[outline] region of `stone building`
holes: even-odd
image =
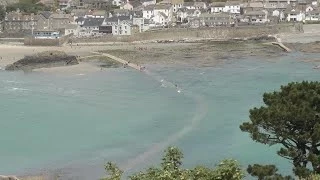
[[[11,12],[7,14],[3,23],[3,31],[6,32],[11,32],[9,33],[16,32],[31,31],[32,28],[37,24],[37,20],[35,18],[34,14],[29,15],[25,15],[19,12]]]
[[[65,29],[73,20],[72,16],[69,14],[52,14],[51,12],[45,11],[41,13],[40,13],[37,18],[37,24],[36,29],[39,30],[45,30],[43,29],[52,30],[56,30]]]

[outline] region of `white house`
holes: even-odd
[[[297,21],[301,22],[299,21],[304,21],[305,19],[305,13],[301,11],[293,9],[291,11],[287,12],[287,21],[292,21],[290,22],[294,21],[293,22]]]
[[[132,31],[131,33],[132,22],[130,21],[121,21],[119,19],[117,23],[113,23],[112,28],[112,34],[115,35],[131,35]]]
[[[231,14],[240,14],[240,2],[238,1],[227,1],[225,5],[225,9],[224,9],[225,11],[223,12],[227,12]]]
[[[143,18],[148,19],[152,19],[150,18],[154,15],[154,11],[155,5],[150,5],[146,6],[143,10]]]
[[[65,33],[63,34],[68,35],[73,33],[74,36],[78,36],[79,35],[80,27],[80,26],[76,24],[68,24],[65,29]]]
[[[197,9],[190,9],[182,8],[178,10],[177,15],[177,22],[186,23],[188,23],[190,18],[193,17],[199,17],[201,15],[201,11]]]
[[[279,21],[284,21],[285,19],[285,17],[284,12],[277,9],[275,9],[274,11],[273,9],[271,16],[276,17],[278,17]]]
[[[163,26],[168,24],[169,22],[168,16],[167,16],[162,12],[158,12],[160,13],[156,13],[153,17],[152,20],[155,22],[156,26]]]
[[[211,6],[210,10],[211,8],[211,13],[215,13],[226,12],[225,7],[225,2],[213,2],[211,5]]]
[[[116,6],[120,6],[126,2],[123,0],[112,0],[112,5]]]
[[[145,19],[142,17],[133,17],[132,20],[132,24],[139,27],[139,32],[144,32],[146,30],[144,26],[145,22],[144,23]]]
[[[309,11],[306,15],[305,20],[308,21],[320,21],[320,11],[318,10],[312,10],[314,11]]]
[[[314,6],[318,6],[318,1],[314,0],[310,3]]]
[[[264,10],[260,10],[262,11],[251,11],[244,14],[245,18],[246,20],[247,18],[247,22],[254,24],[266,23],[269,22],[268,18],[267,16],[268,12]]]
[[[166,15],[169,19],[171,19],[173,15],[173,8],[171,4],[156,4],[154,8],[154,15],[159,13],[161,12]]]
[[[154,5],[150,5],[145,7],[143,11],[143,18],[147,19],[151,19],[155,21],[155,23],[163,24],[169,23],[167,22],[171,21],[173,14],[173,9],[171,4],[158,4]]]
[[[72,0],[58,0],[58,3],[61,10],[64,10],[70,8],[71,4],[70,5],[71,1]]]
[[[307,5],[306,8],[305,12],[306,11],[307,12],[315,10],[314,9],[312,5]]]

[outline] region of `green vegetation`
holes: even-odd
[[[6,13],[4,6],[0,5],[0,21],[3,21],[5,19]]]
[[[52,9],[49,7],[47,7],[41,3],[40,4],[40,0],[20,0],[19,2],[11,5],[9,5],[6,7],[6,11],[9,12],[16,11],[18,9],[22,12],[29,14],[31,13],[35,13],[35,14],[39,12],[40,11],[47,11]]]
[[[271,146],[274,145],[281,145],[281,147],[277,154],[282,157],[291,161],[293,165],[293,170],[294,174],[300,177],[306,177],[313,173],[317,173],[319,168],[319,159],[320,151],[317,149],[320,145],[320,82],[312,82],[304,81],[300,83],[290,83],[285,86],[281,86],[281,90],[270,93],[265,93],[263,96],[263,100],[266,106],[263,106],[259,108],[254,108],[250,110],[250,122],[243,123],[240,127],[241,130],[249,133],[252,139],[257,142]]]
[[[294,179],[290,176],[287,176],[283,177],[282,175],[277,173],[278,170],[275,165],[264,165],[254,164],[253,166],[249,165],[247,169],[247,171],[251,176],[259,178],[257,179],[260,180],[289,180]]]
[[[198,166],[192,169],[185,169],[181,167],[182,165],[183,154],[178,148],[174,147],[169,147],[166,151],[161,163],[160,167],[152,167],[143,172],[138,173],[128,177],[128,179],[133,180],[208,180],[206,179],[215,180],[240,180],[244,178],[244,173],[241,169],[237,161],[233,160],[224,160],[214,168],[210,168],[203,166]],[[123,173],[114,163],[108,162],[105,167],[108,177],[101,179],[104,180],[120,180]]]

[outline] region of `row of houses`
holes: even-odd
[[[216,2],[209,4],[202,2],[183,2],[183,0],[164,0],[157,4],[155,0],[148,0],[132,1],[122,2],[114,5],[120,7],[109,11],[83,8],[77,9],[73,9],[70,14],[62,13],[62,11],[54,13],[46,11],[36,14],[24,14],[20,12],[11,12],[6,14],[5,20],[1,23],[3,31],[11,32],[28,31],[45,31],[58,30],[66,34],[73,34],[80,37],[87,36],[98,36],[107,34],[118,35],[130,35],[148,30],[154,28],[176,26],[183,26],[192,28],[222,26],[235,26],[243,24],[277,23],[281,21],[320,21],[320,15],[318,7],[318,2],[314,0],[257,0],[250,2],[243,3],[239,1]],[[90,1],[90,6],[97,6],[95,7],[105,6],[105,2],[109,2],[112,0],[78,0],[77,3],[84,3],[81,7],[87,5]],[[59,6],[66,8],[75,6],[74,1],[68,0],[61,0]]]

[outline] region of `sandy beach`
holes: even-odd
[[[95,51],[103,49],[103,47],[101,46],[79,47],[72,47],[68,46],[58,47],[35,47],[19,45],[0,45],[0,65],[1,69],[3,69],[9,64],[11,64],[20,59],[26,56],[45,51],[51,51],[55,50],[59,51],[63,51],[70,55],[83,56],[87,56],[91,55],[91,51]],[[55,72],[60,73],[64,72],[69,73],[79,73],[92,72],[100,70],[100,68],[89,63],[84,62],[80,62],[78,65],[65,67],[59,67],[49,68],[37,69],[33,71],[50,72]]]
[[[32,46],[0,44],[0,68],[3,69],[8,65],[26,56],[45,51],[53,50],[66,52],[69,55],[75,55],[82,59],[78,65],[63,67],[45,68],[33,70],[37,72],[60,73],[83,74],[93,72],[100,71],[101,67],[94,63],[98,58],[89,56],[96,55],[91,52],[104,52],[139,65],[157,64],[172,65],[182,65],[196,67],[206,67],[215,66],[231,58],[237,57],[239,59],[256,56],[265,58],[267,60],[271,60],[275,57],[283,55],[284,52],[279,48],[275,46],[266,45],[262,42],[224,41],[210,41],[206,42],[182,43],[148,43],[144,42],[128,43],[81,43],[73,46],[67,45],[59,47],[36,47]],[[304,52],[312,50],[312,52],[319,52],[320,44],[313,42],[320,40],[320,24],[311,25],[304,25],[304,33],[278,34],[282,41],[294,50]],[[83,58],[88,56],[91,58]],[[196,61],[193,59],[199,59]]]

